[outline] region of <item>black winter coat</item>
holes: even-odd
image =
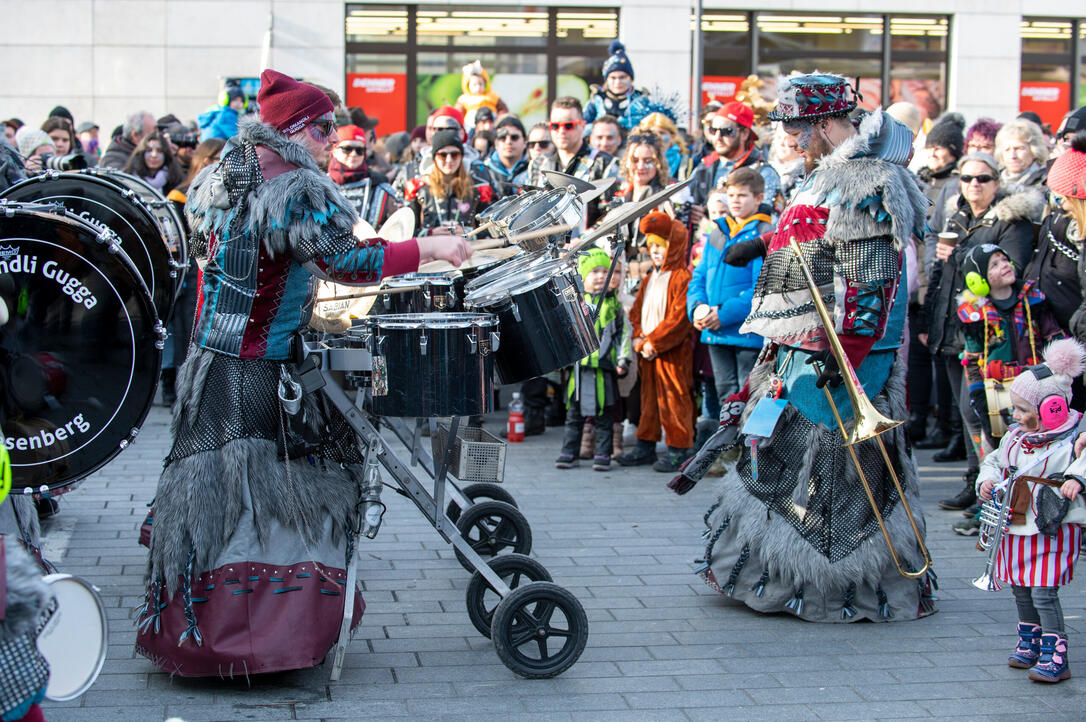
[[[1050,303],[1054,315],[1063,332],[1070,334],[1072,317],[1083,302],[1080,277],[1083,242],[1076,234],[1068,232],[1072,222],[1069,215],[1057,211],[1047,215],[1041,224],[1036,251],[1024,274],[1024,278],[1035,281],[1036,285]]]
[[[1044,199],[1040,192],[1032,188],[1013,187],[999,190],[991,207],[978,218],[974,218],[971,208],[964,197],[958,196],[956,210],[949,215],[942,230],[959,233],[958,244],[946,262],[935,260],[919,321],[918,333],[928,333],[928,347],[932,353],[956,355],[963,350],[960,324],[957,318],[958,297],[964,287],[964,275],[961,269],[966,256],[973,247],[985,243],[992,243],[1000,246],[1020,269],[1024,268],[1033,255],[1035,228],[1030,218],[1043,207]]]

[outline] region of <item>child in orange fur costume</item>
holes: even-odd
[[[692,384],[693,349],[691,343],[692,326],[686,315],[686,293],[691,276],[686,263],[687,231],[684,225],[662,212],[654,211],[641,220],[640,229],[645,236],[655,268],[644,278],[629,315],[634,337],[633,348],[639,355],[639,374],[641,381],[641,413],[637,431],[637,446],[629,453],[616,459],[625,467],[652,463],[655,471],[674,472],[691,455],[694,442]],[[666,457],[657,460],[655,448],[661,436],[661,426],[669,448]]]

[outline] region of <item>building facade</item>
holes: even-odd
[[[382,120],[379,133],[414,127],[432,107],[454,101],[460,92],[460,66],[479,58],[511,110],[530,120],[543,117],[548,101],[558,95],[587,95],[590,84],[598,82],[609,42],[617,36],[626,46],[638,86],[666,91],[683,111],[708,97],[728,98],[747,74],[759,74],[771,98],[777,74],[818,69],[857,78],[867,106],[909,99],[932,116],[950,108],[972,119],[985,114],[1006,120],[1024,109],[1036,110],[1050,123],[1085,102],[1086,0],[762,0],[757,4],[735,0],[704,0],[700,28],[702,88],[692,82],[698,39],[696,13],[689,0],[579,0],[535,6],[498,2],[482,4],[355,2],[313,0],[0,0],[0,17],[6,30],[0,43],[0,67],[7,69],[0,90],[0,116],[39,122],[56,103],[66,105],[79,121],[93,118],[106,132],[136,108],[190,120],[214,104],[224,78],[255,78],[267,66],[331,87]]]

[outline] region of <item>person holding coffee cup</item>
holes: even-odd
[[[968,403],[968,393],[963,393],[963,371],[959,358],[963,350],[961,329],[957,316],[958,298],[965,286],[962,264],[971,249],[986,242],[998,246],[1019,269],[1024,268],[1032,256],[1035,231],[1032,220],[1044,205],[1044,198],[1037,189],[1026,187],[1002,187],[997,161],[988,153],[970,153],[959,161],[958,194],[947,201],[943,214],[935,213],[932,220],[941,215],[946,219],[942,226],[934,228],[925,241],[935,244],[935,260],[919,320],[918,339],[931,350],[937,364],[943,364],[949,377],[953,394],[969,437],[969,443],[956,435],[945,449],[934,456],[936,461],[948,462],[968,458],[969,465],[962,491],[958,496],[939,502],[944,509],[964,509],[976,502],[972,484],[979,464],[976,448],[980,439],[980,423]]]

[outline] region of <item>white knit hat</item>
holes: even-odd
[[[15,140],[17,148],[20,154],[25,158],[29,158],[37,148],[43,145],[47,145],[53,147],[55,153],[55,146],[49,135],[45,132],[39,129],[28,126],[24,126],[16,132]]]
[[[1009,390],[1036,407],[1046,398],[1053,395],[1059,395],[1069,404],[1072,396],[1072,380],[1081,375],[1086,367],[1086,348],[1076,340],[1068,338],[1052,342],[1043,351],[1044,364],[1024,370],[1012,383]]]

